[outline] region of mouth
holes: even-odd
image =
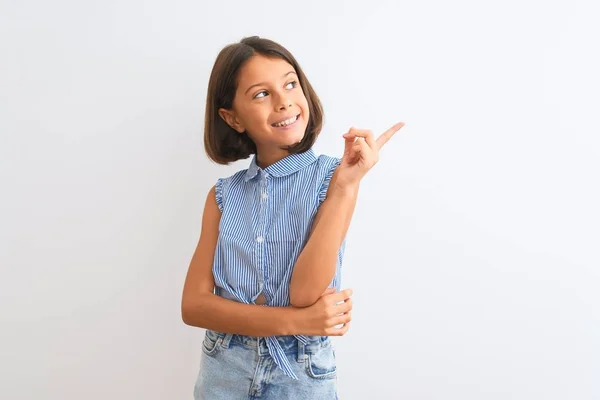
[[[294,125],[299,119],[300,114],[299,114],[295,116],[272,124],[270,125],[276,128],[287,128]]]

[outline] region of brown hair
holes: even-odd
[[[256,153],[256,146],[247,134],[241,134],[227,124],[218,113],[219,108],[231,109],[238,84],[238,77],[240,69],[253,55],[260,54],[264,56],[283,59],[294,67],[302,89],[307,100],[310,116],[304,136],[301,142],[286,149],[291,153],[299,153],[309,150],[313,145],[321,130],[323,121],[323,111],[322,104],[298,63],[291,53],[281,45],[271,40],[255,36],[243,38],[239,43],[229,44],[221,50],[216,59],[209,80],[206,104],[204,142],[205,149],[210,159],[220,164],[228,164],[234,161],[247,158],[251,155]]]

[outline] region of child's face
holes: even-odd
[[[310,116],[307,100],[299,83],[299,79],[293,67],[283,59],[275,58],[268,58],[261,55],[255,55],[247,61],[240,71],[237,91],[234,98],[232,110],[219,109],[220,115],[235,129],[242,134],[245,130],[255,144],[261,158],[266,161],[270,159],[281,159],[289,153],[280,147],[293,145],[301,141],[304,136]],[[297,117],[296,121],[291,124],[287,121],[288,126],[274,125],[286,119]]]

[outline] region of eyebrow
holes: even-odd
[[[246,94],[254,87],[259,86],[266,85],[266,82],[262,82],[255,84],[251,86],[246,90],[245,94]],[[290,71],[288,72],[281,77],[284,78],[289,75],[292,74],[298,75],[294,72],[296,71]]]

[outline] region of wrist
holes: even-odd
[[[286,314],[286,318],[282,318],[283,328],[282,335],[293,335],[302,334],[304,326],[304,313],[302,308],[292,307],[294,306],[285,307]]]
[[[359,190],[360,185],[360,181],[356,182],[350,182],[344,183],[340,182],[336,182],[331,189],[331,195],[336,196],[349,197],[356,196]]]

